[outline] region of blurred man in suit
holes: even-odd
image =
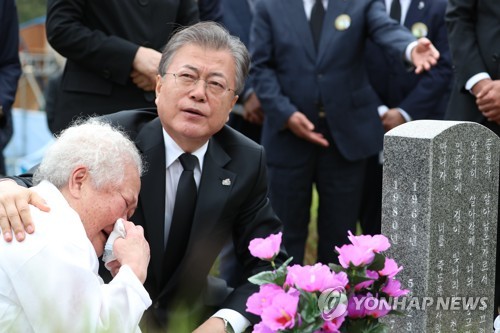
[[[500,3],[495,1],[475,0],[449,0],[446,15],[449,42],[453,63],[455,67],[455,76],[454,85],[445,118],[452,120],[473,121],[482,124],[500,136],[500,52],[498,46],[500,42]],[[500,303],[500,246],[497,246],[497,252],[495,300],[495,309],[497,313]],[[500,235],[497,230],[497,240]]]
[[[372,41],[367,42],[366,55],[366,63],[370,82],[382,102],[378,109],[385,132],[408,121],[422,119],[443,119],[448,102],[451,88],[452,68],[444,18],[447,0],[385,0],[386,9],[390,16],[411,31],[416,38],[427,37],[433,43],[440,53],[440,58],[438,62],[430,71],[417,75],[409,71],[401,62],[399,58],[395,58],[385,53],[383,49]],[[360,213],[360,222],[364,234],[379,234],[381,229],[382,177],[382,159],[380,154],[376,154],[368,159],[365,180],[362,205]]]
[[[4,0],[0,5],[0,99],[0,175],[6,173],[4,161],[3,150],[12,136],[13,130],[12,114],[11,110],[14,100],[17,88],[18,80],[21,74],[21,68],[19,58],[19,29],[16,5],[14,0]]]
[[[347,242],[347,230],[355,230],[361,198],[366,158],[382,150],[383,128],[377,113],[378,99],[368,80],[364,63],[364,47],[367,39],[372,38],[401,60],[413,61],[419,73],[435,64],[439,54],[428,40],[424,38],[415,43],[415,38],[404,28],[388,17],[383,3],[378,0],[360,1],[325,0],[270,0],[257,2],[252,27],[250,44],[253,64],[252,71],[254,86],[265,114],[262,141],[267,153],[270,178],[270,199],[284,226],[284,244],[296,263],[302,263],[307,235],[313,183],[319,193],[318,222],[318,261],[325,263],[337,260],[333,248]]]
[[[176,28],[192,24],[200,20],[196,0],[178,0],[174,1],[158,0],[132,1],[115,0],[101,1],[79,0],[72,1],[60,0],[48,0],[47,5],[46,32],[48,41],[53,48],[67,59],[58,92],[57,99],[49,127],[52,132],[56,133],[63,129],[76,117],[83,115],[102,115],[126,109],[146,107],[154,107],[154,91],[156,74],[161,55],[161,49]]]

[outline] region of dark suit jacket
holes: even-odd
[[[250,48],[253,62],[251,72],[254,76],[254,85],[266,116],[263,129],[262,142],[265,147],[270,164],[293,167],[303,165],[310,160],[314,150],[311,143],[297,137],[290,131],[284,128],[289,117],[297,110],[303,112],[313,123],[318,124],[319,106],[323,106],[333,140],[344,157],[350,160],[358,160],[374,154],[382,149],[383,129],[377,111],[379,99],[369,83],[365,68],[364,49],[367,38],[372,38],[403,61],[404,53],[408,44],[415,40],[409,32],[387,16],[383,3],[377,0],[353,1],[329,0],[318,50],[316,53],[302,0],[271,0],[257,2],[252,24]],[[350,26],[344,30],[335,29],[335,24],[340,15],[348,15]]]
[[[410,31],[415,23],[424,23],[428,32],[425,37],[431,40],[440,53],[438,64],[429,71],[417,75],[402,64],[400,58],[389,57],[381,47],[370,41],[367,46],[366,53],[367,68],[372,85],[384,105],[390,108],[400,107],[410,115],[413,120],[422,119],[443,119],[451,89],[452,68],[446,28],[444,18],[447,0],[412,0],[404,24]]]
[[[53,121],[49,126],[52,131],[56,132],[66,127],[76,115],[107,114],[126,109],[154,106],[154,92],[145,92],[134,85],[130,78],[133,60],[140,45],[158,50],[164,46],[175,28],[182,25],[188,25],[198,21],[198,9],[196,1],[192,0],[66,0],[48,0],[46,27],[48,41],[54,49],[68,59],[64,71]]]
[[[171,304],[171,299],[177,295],[192,306],[191,301],[200,295],[210,269],[227,239],[232,234],[236,253],[239,260],[244,266],[245,279],[261,270],[270,268],[261,261],[252,257],[248,250],[249,241],[258,237],[266,237],[281,230],[281,223],[273,212],[267,197],[267,185],[266,162],[263,148],[234,130],[226,126],[211,138],[205,157],[192,229],[185,256],[165,285],[161,285],[162,263],[164,251],[165,187],[165,149],[161,124],[154,111],[124,111],[105,117],[124,128],[135,142],[147,164],[147,172],[143,177],[137,210],[131,220],[144,227],[146,236],[151,248],[151,258],[147,280],[145,285],[153,300],[161,305],[163,300]],[[233,291],[222,306],[233,309],[251,319],[256,319],[245,313],[247,297],[259,288],[247,282]],[[230,180],[230,185],[224,185],[222,180]],[[166,256],[176,256],[170,253]]]
[[[15,0],[5,0],[0,3],[0,97],[0,104],[2,107],[2,111],[0,114],[0,174],[4,172],[2,151],[9,141],[13,133],[13,129],[11,109],[16,93],[18,80],[21,74],[21,69],[19,59],[19,29]]]
[[[199,16],[201,21],[212,21],[222,23],[223,17],[223,9],[221,4],[221,0],[198,0]]]
[[[499,23],[500,13],[500,2],[487,0],[449,0],[446,16],[450,48],[455,69],[455,82],[446,116],[447,119],[473,121],[486,124],[486,120],[479,111],[475,102],[475,97],[465,90],[465,83],[473,76],[481,72],[487,72],[494,81],[500,79],[500,27]],[[496,132],[500,133],[498,125],[490,124],[496,128]]]

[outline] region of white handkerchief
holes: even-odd
[[[125,228],[123,222],[123,221],[120,217],[115,223],[114,228],[110,235],[109,236],[104,248],[104,252],[103,257],[102,259],[105,264],[105,266],[109,271],[108,263],[116,259],[116,258],[113,252],[113,245],[115,240],[119,237],[125,238],[126,234]]]

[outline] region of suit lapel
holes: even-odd
[[[207,236],[212,228],[218,225],[217,222],[221,218],[222,211],[231,192],[232,187],[235,183],[236,179],[236,174],[223,168],[231,159],[214,138],[212,138],[204,159],[203,171],[199,187],[197,204],[190,238],[190,242],[188,245],[188,253],[191,245],[195,244],[196,240]]]
[[[158,282],[160,281],[163,255],[164,251],[164,236],[165,202],[166,166],[165,149],[162,128],[159,118],[157,118],[143,128],[136,138],[136,143],[141,152],[146,163],[147,168],[146,172],[141,179],[142,183],[140,195],[140,202],[144,216],[146,233],[151,249],[151,262]],[[143,189],[149,189],[149,191],[141,190]]]
[[[303,0],[282,0],[280,3],[282,12],[286,14],[282,16],[289,20],[290,25],[295,31],[298,36],[298,40],[302,41],[307,55],[312,59],[316,59],[316,52],[313,41],[310,27],[304,9]]]
[[[335,21],[339,16],[343,14],[347,14],[346,10],[351,0],[329,0],[322,31],[320,41],[317,61],[318,65],[325,56],[331,57],[331,53],[330,49],[335,42],[334,39],[339,32],[335,27]]]

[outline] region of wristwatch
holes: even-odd
[[[224,332],[227,333],[235,333],[230,323],[227,319],[223,318],[222,318],[224,322]]]

